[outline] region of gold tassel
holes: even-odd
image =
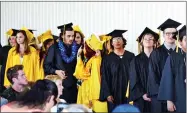
[[[128,99],[129,95],[129,82],[128,80],[128,84],[126,92],[126,96]]]
[[[138,43],[138,54],[140,54],[141,50],[141,46],[139,42]]]
[[[176,46],[177,44],[176,51],[178,54],[179,42],[179,32],[178,32]]]
[[[64,24],[63,36],[65,36],[65,26]]]
[[[157,43],[157,47],[159,47],[161,44],[161,30],[159,28],[159,34],[158,32],[159,38]]]
[[[129,98],[129,89],[130,91],[129,86],[129,80],[128,83],[126,94],[126,97]],[[133,105],[133,101],[130,101],[129,104]]]

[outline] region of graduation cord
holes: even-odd
[[[60,40],[59,39],[58,46],[59,47],[61,56],[64,61],[64,62],[69,63],[73,61],[77,56],[78,47],[76,43],[77,42],[73,42],[72,47],[71,56],[69,57],[67,56],[67,52],[62,41]]]

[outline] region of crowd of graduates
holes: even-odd
[[[186,112],[186,28],[185,24],[180,30],[176,29],[182,24],[169,18],[157,28],[163,33],[164,42],[162,45],[160,42],[161,35],[147,27],[142,32],[138,37],[137,41],[139,49],[139,54],[136,56],[131,52],[125,49],[125,47],[128,43],[126,39],[123,35],[128,30],[115,29],[109,33],[104,33],[98,37],[94,34],[87,38],[84,35],[79,26],[75,26],[71,23],[70,23],[56,27],[62,32],[57,36],[53,35],[51,30],[46,31],[36,38],[34,35],[34,30],[26,28],[16,29],[12,28],[6,32],[9,44],[6,46],[0,47],[0,63],[1,67],[0,80],[1,112],[18,112],[22,111],[27,112],[61,112],[62,109],[58,109],[58,105],[63,105],[63,108],[66,108],[68,104],[80,104],[86,106],[86,112],[113,112],[117,106],[123,104],[130,104],[137,108],[140,112],[169,112],[173,111],[182,112]]]

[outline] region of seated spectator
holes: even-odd
[[[27,79],[23,70],[23,65],[16,65],[12,67],[7,70],[7,77],[9,81],[12,85],[13,86],[11,86],[4,91],[1,95],[1,96],[9,101],[9,102],[14,101],[16,100],[18,96],[23,94],[23,93],[28,89],[24,87],[28,84],[28,83]]]
[[[45,80],[39,80],[33,85],[29,91],[25,93],[22,97],[17,100],[19,101],[15,101],[7,104],[1,107],[1,112],[49,112],[52,107],[57,103],[56,100],[56,99],[58,95],[58,91],[57,87],[55,83],[49,80],[43,79]]]
[[[65,107],[67,105],[65,100],[63,99],[58,98],[63,94],[63,89],[64,87],[62,85],[63,79],[58,75],[48,75],[44,78],[52,81],[57,85],[58,90],[57,105],[54,106],[51,110],[51,112],[60,112],[58,110],[62,111],[60,109],[62,108],[58,109],[58,106],[62,106],[61,107],[64,105]]]
[[[128,104],[122,104],[124,105],[120,105],[115,108],[112,112],[114,113],[115,112],[136,112],[140,113],[140,110],[136,107],[132,105]]]
[[[61,111],[64,112],[79,112],[90,113],[93,111],[84,105],[78,104],[72,104],[70,105],[69,105]]]

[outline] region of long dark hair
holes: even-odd
[[[26,106],[30,108],[30,109],[35,108],[43,109],[46,106],[44,106],[46,102],[48,102],[51,96],[54,96],[54,101],[56,105],[56,102],[57,104],[56,99],[58,95],[58,89],[55,83],[49,80],[45,79],[44,80],[40,80],[36,81],[36,82],[31,88],[31,89],[22,96],[21,95],[18,99],[18,103],[20,107]]]
[[[30,53],[30,49],[28,43],[29,45],[29,40],[27,36],[25,31],[24,30],[20,30],[16,33],[19,34],[17,33],[22,33],[23,34],[25,38],[24,39],[24,47],[25,51],[24,52],[25,54],[29,54]],[[18,52],[19,54],[20,45],[18,43],[16,46],[16,50],[15,48],[17,54]]]
[[[107,44],[111,41],[110,40],[103,43],[103,48],[101,52],[101,56],[104,57],[106,55],[108,55],[109,51],[107,48]],[[110,46],[111,48],[111,45]]]
[[[50,42],[55,41],[52,39],[47,39],[47,40],[43,42],[43,45],[46,52],[47,46]]]
[[[84,53],[82,51],[81,58],[84,59],[84,56],[88,59],[88,60],[96,54],[96,52],[89,47],[86,43],[86,42],[83,44],[84,46],[82,46],[82,50],[85,46],[86,54],[84,55]]]
[[[84,43],[84,38],[83,34],[77,31],[74,32],[76,38],[76,33],[79,33],[81,37],[81,45],[85,44]]]
[[[47,40],[43,42],[43,46],[45,50],[40,49],[42,50],[39,52],[40,62],[40,64],[42,60],[47,53],[47,49],[46,51],[47,46],[50,42],[54,41],[54,43],[57,42],[53,40],[55,39],[47,39]]]

